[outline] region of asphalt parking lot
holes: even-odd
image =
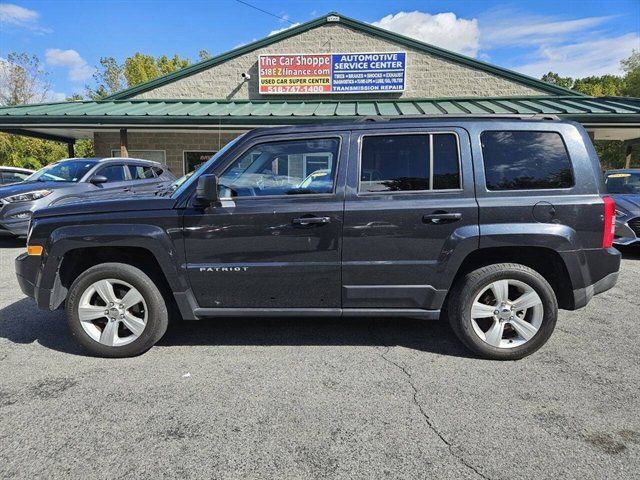
[[[640,250],[625,250],[620,281],[614,289],[595,298],[584,311],[562,312],[554,335],[543,349],[525,360],[505,363],[474,359],[461,346],[445,324],[415,320],[317,319],[220,320],[177,324],[156,347],[137,359],[109,360],[88,357],[71,341],[62,311],[42,312],[18,290],[12,260],[25,248],[22,242],[0,239],[0,478],[299,478],[604,479],[640,478]]]

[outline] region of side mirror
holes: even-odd
[[[96,185],[104,183],[107,183],[108,181],[107,177],[106,177],[102,175],[95,175],[90,179],[90,183]]]
[[[207,207],[218,202],[219,201],[218,188],[218,177],[215,175],[201,175],[198,179],[196,191],[195,205],[203,207]]]

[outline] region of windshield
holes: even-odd
[[[43,168],[34,173],[25,179],[25,182],[47,182],[51,181],[56,182],[77,182],[95,165],[95,161],[79,160],[77,161],[66,161],[53,164]]]
[[[614,194],[640,194],[640,172],[614,172],[606,174],[606,183],[608,192]]]
[[[181,193],[188,189],[191,184],[203,173],[211,166],[217,162],[227,151],[241,139],[245,135],[241,135],[228,143],[207,161],[194,171],[177,180],[177,181],[184,180],[172,193],[169,189],[170,198],[176,198],[181,195]]]

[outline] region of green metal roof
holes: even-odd
[[[365,116],[459,115],[524,115],[547,114],[589,123],[597,122],[620,123],[640,123],[640,98],[565,96],[540,96],[536,97],[454,98],[401,100],[319,101],[236,101],[141,100],[91,101],[27,105],[0,108],[0,129],[28,125],[165,125],[210,125],[225,124],[244,125],[267,124],[287,124],[358,118]]]
[[[479,70],[491,73],[551,94],[577,96],[581,94],[562,87],[544,82],[535,78],[506,69],[437,47],[345,16],[339,13],[331,12],[326,15],[224,53],[136,86],[120,91],[106,98],[110,100],[126,99],[161,86],[189,76],[210,68],[237,57],[265,47],[310,30],[336,21],[328,20],[332,17],[339,17],[339,23],[348,27],[410,48],[437,56]]]

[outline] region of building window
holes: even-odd
[[[164,164],[166,163],[166,155],[164,150],[128,150],[129,157],[134,158],[149,160]],[[111,157],[120,157],[120,149],[111,149]]]
[[[218,151],[209,150],[211,151],[183,151],[184,165],[184,173],[186,174],[192,172],[198,168],[212,157]]]
[[[363,136],[362,147],[359,192],[410,191],[449,190],[461,188],[460,166],[457,136],[451,133],[436,134],[378,135]]]
[[[573,187],[574,183],[572,168],[568,153],[560,134],[556,132],[506,131],[486,131],[481,134],[482,149],[487,189],[496,191],[507,190],[553,189]]]
[[[312,153],[303,155],[303,175],[305,178],[309,175],[319,170],[327,170],[330,168],[332,161],[332,153]]]

